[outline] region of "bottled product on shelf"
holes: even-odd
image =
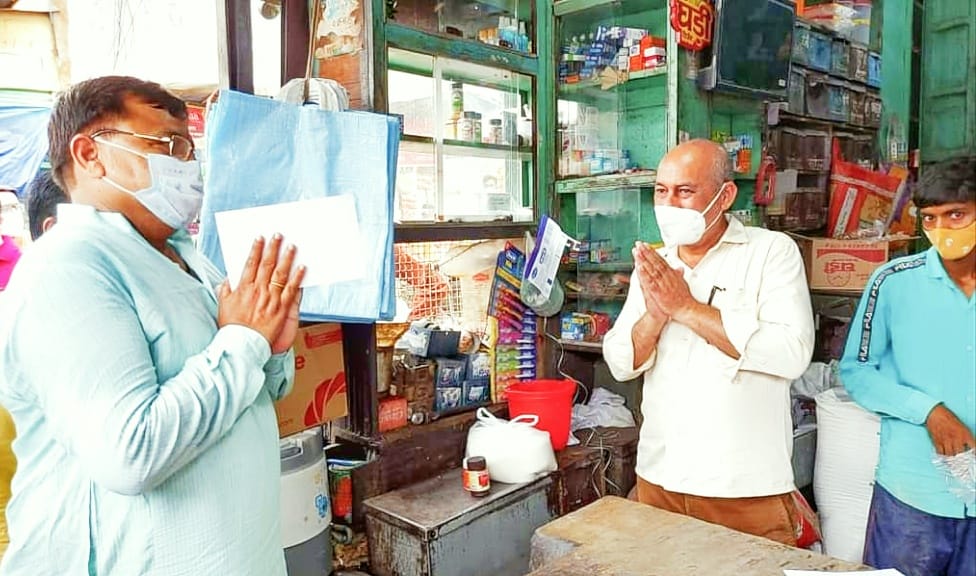
[[[630,74],[661,68],[666,64],[666,39],[653,36],[645,29],[601,25],[588,34],[573,35],[561,48],[558,74],[560,84],[574,84],[596,79],[608,69],[615,72],[627,74],[619,79],[626,82]]]

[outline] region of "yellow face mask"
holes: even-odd
[[[966,257],[976,246],[976,220],[969,225],[961,229],[938,228],[923,231],[926,236],[944,260],[957,260]]]

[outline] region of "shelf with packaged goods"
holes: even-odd
[[[581,192],[588,192],[640,188],[650,188],[654,186],[656,179],[656,171],[650,170],[645,170],[637,172],[608,174],[570,178],[558,180],[555,184],[557,194],[575,194]]]
[[[653,83],[657,83],[662,86],[666,83],[667,71],[665,66],[658,67],[634,72],[620,72],[620,78],[606,80],[602,78],[589,79],[574,83],[562,83],[557,85],[557,94],[560,99],[569,100],[605,97],[615,97],[618,90],[633,89],[646,89]],[[621,81],[614,81],[621,78],[626,78]]]
[[[770,127],[781,126],[785,124],[792,124],[824,127],[828,126],[845,131],[856,132],[866,134],[875,134],[880,130],[876,127],[850,124],[846,122],[803,115],[796,114],[782,110],[778,111],[778,122],[774,124],[770,124]]]
[[[806,71],[811,74],[817,74],[829,77],[838,80],[856,85],[875,93],[880,93],[880,86],[876,86],[869,84],[865,81],[855,79],[848,76],[831,71],[826,71],[793,61],[790,66]]]
[[[502,68],[530,76],[537,76],[539,72],[539,61],[536,56],[468,39],[451,36],[444,34],[426,32],[392,22],[388,22],[385,27],[386,40],[389,46],[439,56],[456,59],[498,68]]]
[[[533,149],[529,147],[517,147],[513,146],[445,139],[441,141],[445,155],[498,159],[512,159],[517,158],[523,161],[528,161],[532,159]],[[404,148],[409,150],[413,146],[422,146],[426,148],[434,145],[435,139],[428,137],[404,134],[401,138],[401,142]]]

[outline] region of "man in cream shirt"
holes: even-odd
[[[795,489],[791,465],[792,437],[790,383],[808,367],[814,342],[813,318],[802,258],[795,243],[784,234],[745,226],[726,213],[736,200],[737,188],[731,179],[729,158],[723,148],[707,140],[692,140],[673,149],[660,163],[655,186],[655,213],[665,246],[656,252],[641,242],[634,249],[635,268],[628,297],[617,321],[604,340],[604,356],[615,378],[622,381],[643,375],[643,422],[637,456],[638,496],[641,502],[795,546],[799,519],[791,494]]]

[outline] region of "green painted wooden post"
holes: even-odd
[[[881,89],[882,109],[883,114],[881,127],[878,133],[878,149],[882,151],[882,157],[888,159],[890,152],[887,146],[890,132],[907,147],[911,105],[912,29],[914,11],[913,2],[909,0],[887,0],[881,5],[882,15]],[[948,0],[954,2],[959,0]]]
[[[539,214],[559,214],[553,183],[555,175],[556,147],[555,55],[554,20],[551,0],[536,0],[535,5],[536,45],[535,49],[538,56],[538,75],[536,79],[536,136],[537,140],[536,153],[538,200],[539,205],[537,209]]]

